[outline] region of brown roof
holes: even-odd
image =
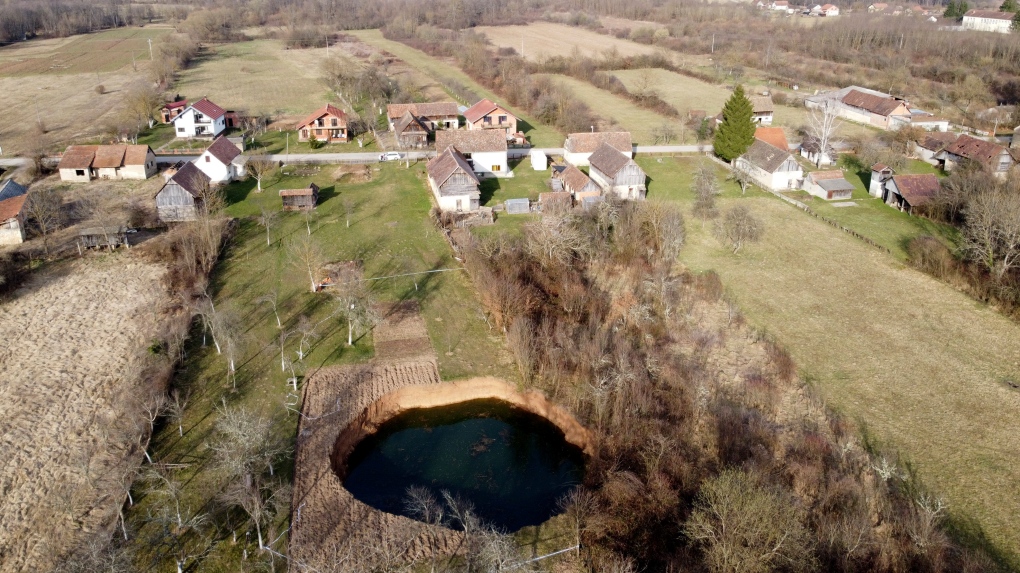
[[[498,109],[507,110],[487,99],[483,99],[466,110],[463,115],[469,123],[473,123],[481,119],[487,115]]]
[[[58,169],[88,169],[91,167],[96,151],[99,146],[93,145],[72,145],[65,150],[58,165]]]
[[[564,203],[569,206],[571,203],[571,197],[570,193],[564,192],[544,192],[539,194],[539,203],[543,203],[547,204],[552,203]]]
[[[958,137],[958,135],[950,132],[931,132],[922,137],[918,144],[921,148],[932,151],[939,151],[946,146],[952,144]]]
[[[789,152],[759,139],[756,139],[742,157],[746,160],[769,173],[775,173],[790,156]]]
[[[143,165],[146,163],[148,155],[151,151],[150,145],[127,145],[126,148],[124,158],[124,166]]]
[[[187,99],[171,102],[164,104],[163,108],[168,110],[177,108],[181,107],[182,108],[187,106]]]
[[[771,96],[765,95],[767,96],[752,96],[749,98],[752,104],[754,113],[774,112],[774,105]]]
[[[435,133],[436,149],[443,149],[452,146],[462,153],[491,152],[504,152],[508,149],[505,132],[499,130],[440,130]]]
[[[199,197],[212,180],[193,163],[187,162],[169,180],[179,185],[195,197]]]
[[[347,117],[345,112],[336,107],[331,104],[327,104],[321,108],[320,108],[307,117],[301,122],[297,124],[297,129],[299,129],[322,117],[327,115],[336,117],[340,119],[340,127],[347,127]]]
[[[917,175],[896,175],[892,178],[899,193],[903,197],[909,202],[911,206],[918,206],[922,205],[934,197],[938,192],[940,187],[939,182],[936,176],[932,174],[919,174]]]
[[[755,131],[754,137],[759,140],[763,141],[783,150],[789,150],[789,145],[783,128],[779,127],[757,127]]]
[[[828,171],[817,171],[809,173],[808,175],[812,180],[816,181],[832,179],[840,179],[844,178],[843,172],[838,170],[830,170]]]
[[[1012,20],[1015,15],[1009,12],[1002,12],[994,10],[986,10],[972,9],[965,13],[963,17],[986,18],[1004,20]]]
[[[313,182],[309,187],[297,189],[284,189],[279,191],[279,195],[282,197],[289,196],[312,196],[320,189]]]
[[[982,140],[966,134],[962,134],[952,143],[945,147],[945,151],[986,165],[997,159],[1005,149],[1004,147],[989,141]]]
[[[97,148],[92,164],[93,168],[117,168],[122,167],[125,153],[125,146],[121,145],[104,145]]]
[[[859,91],[852,88],[843,98],[842,102],[847,105],[854,107],[860,108],[878,115],[887,116],[903,104],[902,100],[898,100],[891,97],[884,97]]]
[[[603,142],[590,157],[589,162],[591,168],[596,169],[609,177],[614,177],[625,166],[633,160],[630,157],[613,147],[607,143]]]
[[[28,197],[28,194],[24,194],[0,201],[0,223],[17,217],[21,211]]]
[[[581,132],[568,135],[565,144],[565,151],[573,153],[593,153],[603,142],[607,143],[617,150],[629,154],[633,152],[632,141],[630,132]]]
[[[421,123],[419,119],[412,114],[410,110],[406,110],[403,114],[394,124],[394,129],[395,133],[400,134],[410,130],[411,131],[424,132],[428,133],[428,129]]]
[[[454,174],[458,171],[462,171],[471,177],[477,185],[480,181],[462,154],[452,147],[447,147],[444,151],[427,163],[426,169],[429,176],[440,188],[440,194],[442,194],[442,188],[444,183]]]
[[[878,171],[880,172],[886,170],[892,170],[887,166],[886,165],[879,163],[875,163],[871,168],[872,171]]]
[[[569,165],[560,176],[566,188],[575,191],[580,191],[591,181],[589,177],[579,169],[573,165]]]
[[[228,140],[229,139],[221,134],[206,151],[209,153],[223,164],[228,165],[241,153],[236,145]]]
[[[227,112],[224,109],[210,101],[204,97],[190,106],[193,108],[212,119],[216,119],[222,116]]]
[[[405,112],[409,111],[419,117],[431,118],[435,117],[458,116],[458,105],[454,102],[436,102],[432,103],[389,104],[387,107],[387,114],[390,119],[403,116]]]

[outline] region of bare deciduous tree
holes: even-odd
[[[43,239],[44,251],[48,257],[49,251],[49,238],[51,233],[61,227],[66,222],[66,213],[64,208],[63,197],[60,191],[55,188],[40,188],[30,192],[24,207],[25,214],[32,226],[39,232]]]
[[[693,207],[693,214],[704,221],[717,218],[719,214],[716,204],[716,197],[720,192],[714,167],[706,162],[699,166],[695,174],[693,189],[695,193],[695,201]]]
[[[277,328],[282,328],[282,323],[278,312],[279,298],[279,289],[274,287],[270,291],[258,298],[255,302],[257,304],[269,304],[273,311],[276,320]]]
[[[273,210],[262,207],[259,214],[258,219],[259,224],[265,228],[266,232],[267,247],[271,245],[271,241],[270,228],[274,225],[278,218],[278,212]]]
[[[720,236],[732,249],[735,255],[746,243],[759,241],[764,233],[763,223],[744,205],[737,205],[728,210],[718,226]]]
[[[308,236],[294,240],[290,245],[290,252],[293,264],[304,272],[307,272],[310,282],[310,287],[312,292],[316,292],[317,288],[316,279],[316,274],[323,263],[323,256],[318,246],[312,237]]]
[[[257,182],[257,192],[261,193],[262,189],[261,184],[264,178],[268,177],[276,169],[277,165],[276,161],[271,160],[269,156],[260,154],[256,155],[250,157],[245,165],[245,169]]]
[[[171,419],[179,427],[179,436],[183,438],[183,420],[190,394],[175,388],[171,391],[170,396],[167,406],[167,414]]]
[[[820,108],[812,109],[809,119],[808,133],[816,139],[819,146],[818,156],[815,163],[818,168],[821,164],[822,158],[828,154],[833,142],[833,137],[842,124],[838,119],[838,110],[837,105],[832,99],[825,99]]]
[[[1012,270],[1020,265],[1020,195],[999,190],[995,190],[977,194],[971,198],[965,210],[964,247],[971,257],[984,265],[995,278],[1000,281]]]
[[[350,227],[351,220],[351,216],[352,216],[356,207],[356,202],[350,196],[345,196],[342,201],[342,204],[344,209],[346,221],[346,228]]]
[[[353,339],[354,333],[373,326],[379,320],[372,306],[372,300],[368,289],[359,271],[352,269],[345,269],[335,278],[333,287],[330,292],[336,303],[335,315],[339,317],[346,322],[348,329],[348,346],[353,346]]]

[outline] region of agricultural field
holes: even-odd
[[[523,56],[530,60],[537,61],[556,55],[569,56],[575,48],[585,55],[596,56],[615,49],[618,55],[625,57],[659,52],[656,47],[597,33],[583,28],[542,21],[522,26],[475,27],[474,31],[485,36],[497,47],[510,47],[521,53],[523,41]]]
[[[986,538],[1014,557],[1020,546],[1017,533],[1020,510],[1020,489],[1014,477],[1020,472],[1020,443],[1014,438],[1020,430],[1020,394],[1007,383],[1020,375],[1020,327],[988,307],[771,196],[750,188],[745,197],[729,182],[719,204],[724,209],[740,201],[752,209],[765,223],[765,240],[734,255],[712,234],[712,226],[688,217],[688,243],[680,259],[693,270],[715,270],[752,323],[772,335],[789,349],[804,376],[832,407],[857,422],[877,444],[898,449],[923,481],[948,499],[954,529],[968,542],[980,543]],[[692,204],[689,177],[673,177],[694,168],[689,160],[640,160],[650,177],[649,200],[670,199]]]
[[[497,95],[481,86],[460,69],[456,64],[436,58],[401,43],[384,38],[379,30],[358,30],[350,33],[366,43],[396,57],[408,65],[427,74],[442,84],[444,80],[452,80],[465,86],[480,97],[487,98],[505,105]],[[519,110],[510,106],[505,106],[518,117],[518,126],[527,136],[532,145],[538,147],[561,147],[565,136],[554,128],[542,125]],[[461,102],[470,105],[475,102]]]
[[[0,472],[0,572],[48,570],[87,533],[113,527],[125,495],[124,486],[141,457],[132,423],[132,399],[148,391],[146,381],[139,380],[138,356],[158,333],[163,307],[161,280],[165,268],[139,260],[128,250],[56,263],[35,272],[33,277],[12,299],[0,305],[0,321],[5,327],[5,341],[0,350],[0,456],[4,460]]]
[[[172,29],[165,27],[149,26],[142,28],[124,28],[61,39],[28,41],[0,47],[0,89],[8,112],[0,115],[0,148],[3,156],[61,148],[74,141],[95,139],[101,132],[104,123],[117,117],[124,97],[132,87],[146,81],[149,60],[148,40],[152,39],[154,47]],[[41,120],[47,132],[40,133],[36,123]],[[95,88],[104,85],[105,93],[99,94]]]

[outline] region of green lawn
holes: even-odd
[[[508,178],[491,178],[483,179],[480,188],[480,202],[482,206],[491,206],[501,203],[507,199],[526,198],[537,201],[540,193],[552,191],[547,182],[550,176],[550,171],[537,171],[532,169],[530,160],[526,157],[520,160],[509,162],[514,177]]]
[[[172,124],[168,124],[156,123],[152,129],[146,130],[143,134],[139,135],[137,143],[150,146],[154,150],[172,141],[175,137],[174,128]]]
[[[238,228],[213,273],[210,290],[218,311],[234,315],[242,326],[236,391],[228,379],[225,359],[209,344],[203,347],[201,329],[194,327],[184,361],[174,379],[174,387],[191,394],[181,438],[175,425],[157,433],[149,450],[155,459],[182,465],[179,476],[185,482],[185,505],[194,511],[213,511],[217,506],[214,498],[222,486],[220,474],[209,468],[210,454],[207,448],[221,405],[242,406],[272,417],[275,429],[292,443],[298,420],[285,404],[298,405],[300,389],[295,394],[286,382],[291,373],[281,370],[278,330],[271,306],[255,301],[275,288],[279,294],[279,312],[286,332],[294,329],[301,315],[320,323],[320,335],[299,370],[308,373],[323,366],[368,360],[373,354],[371,334],[361,334],[353,347],[346,347],[346,325],[331,315],[334,304],[327,293],[310,293],[306,270],[292,264],[288,245],[310,234],[328,261],[361,261],[366,279],[460,267],[442,235],[434,227],[427,214],[431,206],[420,163],[408,169],[393,164],[374,168],[371,182],[333,181],[336,166],[285,168],[291,175],[278,175],[263,181],[263,193],[255,193],[252,180],[227,186],[228,214],[238,220]],[[492,374],[513,382],[517,379],[499,334],[488,330],[469,278],[462,270],[370,281],[373,298],[384,303],[410,299],[419,301],[444,380]],[[308,223],[302,213],[282,213],[270,230],[270,245],[266,244],[266,230],[255,221],[262,208],[280,212],[279,189],[303,187],[313,182],[321,187],[320,204]],[[198,570],[237,570],[242,545],[233,545],[226,531],[213,531],[211,548]],[[131,511],[127,522],[143,536],[152,532],[143,524],[148,505],[139,491],[140,502]],[[285,340],[286,356],[296,359],[297,337]],[[292,462],[290,458],[277,469],[289,476]],[[158,570],[172,570],[173,564],[164,558]],[[348,228],[345,201],[353,206]],[[276,535],[286,527],[284,510]],[[274,548],[285,552],[286,538]],[[142,562],[152,556],[143,551]]]
[[[298,142],[297,130],[282,130],[278,131],[271,128],[263,134],[257,137],[252,151],[270,154],[283,154],[288,152],[292,154],[339,153],[352,153],[381,151],[381,147],[370,133],[364,136],[365,147],[359,147],[357,140],[346,143],[325,144],[316,149],[312,148],[308,142]]]
[[[518,117],[518,128],[525,133],[532,145],[538,147],[562,147],[565,135],[552,128],[541,124],[517,108],[508,106],[498,95],[483,87],[456,66],[428,55],[404,44],[384,38],[379,30],[356,30],[348,32],[364,42],[393,54],[415,69],[421,70],[441,82],[445,77],[461,83],[482,97],[488,98],[505,106]]]

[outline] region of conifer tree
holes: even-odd
[[[998,10],[1002,12],[1006,12],[1015,13],[1020,12],[1020,4],[1018,4],[1017,0],[1004,0],[1000,6]]]
[[[958,6],[955,0],[949,0],[949,1],[943,14],[943,17],[947,19],[954,19],[958,17]]]
[[[743,154],[754,141],[755,126],[752,121],[753,109],[751,101],[746,97],[742,86],[738,85],[724,107],[722,112],[723,118],[722,122],[718,128],[714,141],[714,150],[716,155],[729,162]]]
[[[1011,31],[1016,32],[1020,29],[1020,11],[1018,11],[1012,19],[1011,24]],[[1016,116],[1016,112],[1014,112],[1014,116]]]

